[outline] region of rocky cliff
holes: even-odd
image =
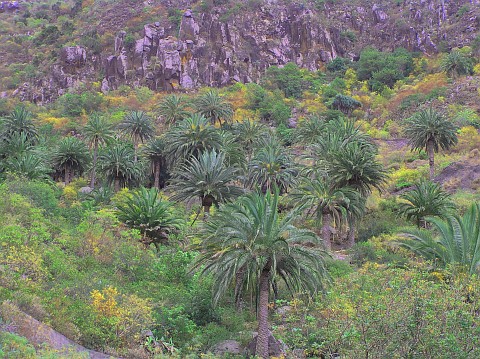
[[[179,8],[182,12],[179,27],[172,26],[159,14],[159,21],[144,25],[141,37],[135,39],[134,44],[126,43],[127,31],[118,31],[111,46],[102,50],[100,54],[89,53],[87,48],[79,46],[64,47],[56,63],[49,74],[35,83],[26,83],[15,92],[18,96],[38,102],[47,102],[82,82],[97,81],[102,73],[101,87],[103,92],[115,89],[124,84],[135,86],[147,86],[154,90],[187,90],[202,86],[222,86],[238,82],[257,81],[268,67],[293,62],[312,71],[321,69],[324,64],[338,56],[357,59],[362,48],[370,46],[386,51],[399,47],[430,54],[453,47],[468,45],[477,37],[480,26],[480,0],[390,0],[287,1],[273,0],[241,2],[215,1],[221,5],[199,6],[195,1],[171,2],[162,0],[160,9]],[[112,11],[109,20],[115,22],[116,13]]]

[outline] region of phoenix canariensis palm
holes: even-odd
[[[117,143],[108,147],[99,157],[99,172],[101,172],[109,184],[113,184],[115,192],[118,192],[121,188],[130,184],[139,182],[144,174],[143,163],[140,161],[135,161],[135,156],[134,151],[130,144]]]
[[[206,118],[199,114],[195,114],[179,122],[172,126],[165,136],[166,155],[169,166],[181,163],[193,156],[198,158],[201,153],[205,151],[209,151],[213,150],[220,151],[222,147],[222,137],[218,129],[212,126]]]
[[[215,151],[209,151],[201,154],[198,159],[194,156],[184,164],[179,167],[172,175],[171,185],[172,189],[175,193],[170,199],[174,201],[184,201],[196,198],[200,199],[205,215],[209,214],[211,206],[233,199],[243,194],[242,189],[233,184],[238,178],[238,168],[227,166],[224,154],[220,154]]]
[[[443,265],[451,264],[455,265],[459,265],[466,269],[470,274],[478,273],[480,265],[480,204],[475,202],[462,217],[455,215],[450,215],[444,220],[437,217],[427,217],[426,221],[432,224],[434,230],[430,231],[419,229],[406,231],[405,235],[409,240],[402,242],[402,246],[427,259],[436,261]]]
[[[319,239],[313,232],[296,228],[293,223],[298,217],[299,213],[298,209],[280,217],[278,207],[279,193],[277,189],[273,194],[252,193],[240,198],[234,203],[222,206],[214,216],[206,223],[204,231],[203,252],[197,259],[195,268],[201,268],[203,273],[212,275],[214,283],[213,290],[214,303],[218,302],[236,280],[243,281],[235,287],[245,290],[253,290],[257,295],[258,333],[255,354],[262,358],[269,358],[269,334],[268,313],[270,288],[277,278],[283,280],[290,291],[294,293],[303,292],[314,294],[323,289],[327,275],[323,260],[327,254],[322,250],[311,248],[311,244],[319,244]],[[238,276],[238,272],[244,272],[243,276]]]
[[[98,159],[98,155],[99,147],[103,145],[107,145],[111,143],[114,139],[114,135],[113,126],[104,119],[98,115],[94,115],[89,118],[87,123],[83,129],[83,133],[88,144],[91,150],[93,148],[93,155],[92,168],[90,182],[90,187],[94,189],[96,178],[96,172]]]
[[[209,91],[199,96],[195,101],[195,105],[198,112],[206,118],[210,120],[213,126],[217,123],[222,124],[222,120],[227,123],[233,118],[234,112],[231,104],[223,99],[216,90],[209,90]]]
[[[18,134],[24,134],[27,139],[31,144],[35,144],[38,138],[38,133],[34,123],[32,119],[32,113],[23,106],[18,106],[7,116],[1,119],[1,139],[8,141],[13,135]]]
[[[404,133],[409,140],[409,144],[413,150],[421,150],[425,149],[429,158],[430,176],[430,180],[434,179],[435,171],[435,165],[434,156],[440,149],[447,150],[455,145],[458,141],[456,130],[456,126],[440,113],[430,107],[416,113],[407,121]]]
[[[160,117],[164,121],[167,126],[169,126],[190,116],[190,111],[188,111],[189,104],[187,100],[182,96],[174,94],[170,94],[163,98],[157,108],[157,112]]]
[[[142,242],[147,246],[153,243],[158,250],[159,244],[166,244],[172,231],[179,229],[183,223],[181,219],[174,215],[172,208],[173,204],[170,202],[161,198],[158,189],[154,188],[148,189],[142,187],[136,191],[122,203],[117,206],[117,218],[131,228],[138,229],[142,235]]]
[[[166,160],[165,141],[164,137],[155,137],[148,142],[143,150],[143,151],[146,156],[150,161],[151,165],[151,169],[154,176],[154,187],[160,190],[160,180],[162,168],[166,166]]]
[[[139,144],[145,142],[154,136],[155,132],[155,128],[153,123],[146,113],[142,111],[132,111],[125,116],[123,120],[118,126],[121,134],[126,137],[131,139],[133,143],[134,147],[134,161],[137,161],[138,148]]]
[[[249,163],[253,154],[254,149],[258,144],[263,137],[267,136],[268,130],[266,126],[260,122],[249,119],[244,119],[243,121],[238,123],[234,124],[233,129],[233,133],[235,136],[237,141],[243,148],[246,155],[246,159]]]
[[[17,175],[30,180],[44,180],[49,178],[48,174],[52,170],[45,164],[44,160],[34,153],[32,152],[26,152],[14,157],[10,158],[6,161],[5,168],[6,171]]]
[[[54,165],[59,171],[63,171],[65,184],[68,185],[75,175],[75,173],[81,175],[84,171],[90,160],[90,157],[88,149],[84,142],[75,137],[67,137],[61,140],[53,156],[53,161]]]
[[[360,193],[349,187],[342,187],[338,188],[330,181],[328,176],[323,176],[318,174],[311,178],[304,178],[290,195],[291,199],[294,204],[307,210],[307,216],[315,216],[318,222],[321,223],[321,236],[327,248],[331,250],[331,243],[333,232],[333,227],[337,227],[343,222],[347,221],[348,214],[356,214],[361,212],[362,204]]]

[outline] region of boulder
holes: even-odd
[[[243,353],[244,349],[238,341],[232,340],[226,340],[216,344],[211,350],[213,354],[220,356],[227,354],[241,355]]]
[[[269,345],[269,357],[285,357],[287,352],[288,348],[284,342],[275,338],[271,332],[269,332],[269,339],[268,337]],[[258,334],[257,332],[253,332],[253,338],[251,342],[250,342],[245,350],[245,355],[248,356],[255,354],[257,338]]]

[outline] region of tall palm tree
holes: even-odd
[[[284,281],[291,292],[306,292],[313,294],[322,289],[327,277],[324,262],[325,252],[306,247],[306,245],[318,243],[318,237],[311,231],[297,229],[293,224],[299,214],[298,210],[290,212],[283,216],[279,215],[278,204],[279,194],[277,190],[272,194],[252,193],[240,198],[234,203],[223,206],[206,224],[204,232],[203,253],[197,258],[195,268],[201,268],[203,273],[211,274],[213,278],[213,296],[215,304],[228,291],[232,283],[236,280],[242,281],[238,287],[244,289],[253,289],[257,294],[258,333],[255,354],[262,358],[269,358],[269,348],[268,339],[269,335],[268,312],[270,286],[279,278]],[[244,275],[238,276],[239,271],[244,271]]]
[[[118,126],[120,131],[122,135],[132,140],[134,147],[134,161],[137,162],[138,147],[140,143],[143,143],[154,136],[155,132],[155,128],[153,123],[146,113],[142,111],[132,111],[125,116],[122,122]]]
[[[170,198],[175,201],[182,201],[189,200],[193,198],[200,198],[205,214],[210,213],[210,209],[212,205],[216,205],[239,196],[243,194],[243,190],[232,183],[238,178],[238,169],[234,167],[230,167],[226,166],[224,154],[219,154],[214,151],[209,151],[201,154],[198,159],[194,156],[188,161],[173,172],[171,182],[172,190],[176,193]]]
[[[111,143],[114,139],[114,135],[113,126],[106,121],[98,115],[92,115],[83,129],[84,136],[90,148],[93,149],[93,159],[91,176],[90,183],[90,187],[94,189],[96,177],[96,172],[98,156],[99,146],[103,145],[107,145]]]
[[[170,166],[183,162],[193,156],[198,158],[201,152],[213,150],[219,151],[222,147],[222,138],[220,132],[208,122],[206,118],[199,114],[195,114],[175,124],[165,135],[165,142],[167,160]]]
[[[330,181],[328,176],[323,176],[318,174],[312,178],[304,178],[299,185],[290,195],[292,199],[293,203],[308,210],[307,215],[316,217],[317,221],[322,224],[321,236],[327,248],[331,249],[332,232],[332,226],[337,226],[348,219],[348,213],[359,213],[362,203],[360,199],[360,194],[352,188],[346,187],[337,188],[334,183]]]
[[[148,142],[144,148],[144,152],[146,156],[150,161],[151,165],[151,169],[154,176],[154,187],[160,190],[160,176],[162,169],[166,164],[165,141],[165,137],[155,137]]]
[[[409,143],[413,150],[420,150],[425,149],[429,157],[430,175],[431,181],[434,177],[435,172],[434,165],[434,154],[441,149],[447,150],[455,145],[458,141],[456,130],[456,126],[441,114],[430,107],[414,114],[406,123],[406,127],[403,134],[408,138]]]
[[[144,174],[143,163],[139,161],[135,161],[135,154],[130,144],[117,143],[108,147],[99,157],[99,170],[105,177],[108,183],[113,184],[115,192],[118,192],[121,188],[133,183],[140,181]]]
[[[217,123],[221,124],[221,121],[228,122],[233,118],[234,112],[231,104],[226,101],[219,95],[218,91],[214,90],[210,90],[202,95],[201,95],[196,99],[195,104],[198,112],[206,118],[210,120],[213,125]]]
[[[276,186],[283,192],[287,192],[288,188],[295,183],[298,172],[297,168],[292,158],[285,148],[276,143],[270,143],[264,147],[260,148],[255,154],[249,165],[247,184],[250,188],[259,187],[263,193],[272,192]]]
[[[242,146],[246,154],[247,162],[250,162],[253,154],[254,149],[262,138],[266,136],[268,131],[267,127],[263,124],[257,121],[246,119],[243,121],[233,125],[233,133],[236,137],[237,142]]]
[[[90,160],[89,152],[87,147],[84,142],[75,137],[67,137],[62,139],[57,147],[53,156],[53,162],[58,171],[64,171],[64,181],[67,186],[76,174],[74,173],[81,175],[84,171]]]
[[[158,250],[159,244],[166,244],[170,233],[180,227],[183,222],[173,214],[172,207],[172,203],[160,198],[158,189],[154,188],[148,189],[142,187],[134,192],[132,196],[127,198],[124,203],[119,204],[116,212],[118,219],[131,228],[138,229],[142,235],[142,242],[147,246],[153,243]]]
[[[4,140],[8,140],[15,134],[24,134],[29,142],[33,144],[37,141],[38,137],[38,133],[32,119],[32,113],[23,106],[17,106],[12,112],[11,114],[1,119],[1,136]]]
[[[6,161],[5,170],[30,180],[43,180],[49,178],[48,173],[51,172],[51,169],[47,167],[43,160],[38,156],[34,153],[30,152],[26,152],[14,157],[10,158]]]
[[[317,116],[311,116],[301,121],[297,126],[294,131],[294,135],[295,141],[301,144],[306,145],[310,145],[317,142],[321,136],[325,135],[326,129],[326,123],[324,118]]]
[[[402,246],[428,259],[439,261],[441,265],[452,264],[462,265],[471,274],[478,273],[480,265],[480,203],[475,203],[470,208],[461,218],[459,215],[449,216],[444,220],[434,217],[427,217],[426,220],[433,225],[434,231],[419,230],[421,229],[407,231],[405,234],[409,241],[401,242]],[[433,233],[437,233],[436,237]]]
[[[426,228],[426,223],[425,218],[428,216],[432,216],[445,217],[449,211],[456,207],[450,199],[451,195],[442,190],[439,184],[426,180],[422,180],[411,190],[401,195],[400,198],[406,202],[400,203],[399,212],[409,220],[411,219],[415,219],[417,226]]]
[[[183,97],[175,94],[171,94],[164,97],[161,101],[157,108],[157,111],[159,115],[164,121],[167,126],[169,126],[190,116],[191,113],[188,110],[189,104],[187,100]]]

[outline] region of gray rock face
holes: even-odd
[[[282,341],[275,338],[271,332],[269,332],[268,344],[269,346],[269,357],[285,357],[288,347]],[[253,335],[254,336],[252,340],[248,345],[245,351],[246,356],[255,354],[258,333],[254,332]]]
[[[125,46],[126,32],[118,32],[113,44],[100,55],[89,54],[87,50],[78,46],[64,48],[49,77],[27,85],[17,91],[23,98],[38,102],[47,102],[80,83],[98,81],[98,73],[104,73],[100,89],[105,92],[115,89],[124,84],[132,86],[146,86],[154,90],[172,91],[193,89],[202,86],[218,87],[240,82],[258,81],[268,67],[273,65],[282,66],[290,61],[312,71],[322,69],[325,64],[339,56],[357,59],[361,50],[368,45],[386,51],[401,47],[426,53],[435,53],[440,42],[460,46],[469,44],[478,32],[480,21],[477,16],[469,13],[460,22],[456,15],[460,7],[466,4],[472,8],[480,4],[480,0],[405,0],[397,4],[387,0],[364,0],[359,7],[346,0],[338,0],[334,3],[326,2],[320,7],[312,7],[299,2],[286,3],[273,0],[264,0],[245,11],[230,12],[221,6],[203,12],[187,9],[193,2],[161,0],[164,6],[185,9],[179,28],[170,26],[167,21],[159,21],[144,25],[142,37]]]

